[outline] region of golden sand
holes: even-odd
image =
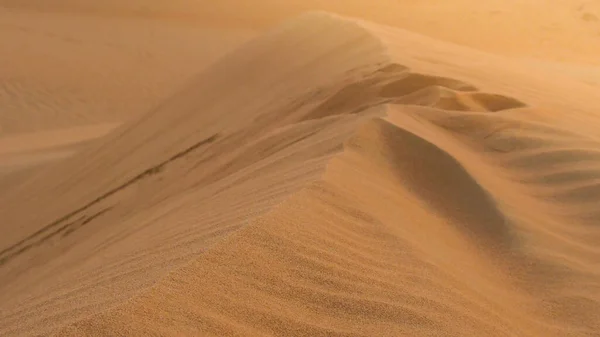
[[[600,58],[600,46],[593,44],[596,4],[556,1],[544,8],[529,2],[428,1],[421,5],[382,3],[378,10],[360,12],[360,2],[316,1],[279,6],[264,0],[251,8],[231,0],[206,8],[184,1],[124,5],[63,0],[59,3],[0,1],[0,36],[9,36],[12,52],[0,51],[0,64],[10,64],[0,76],[0,336],[10,336],[600,336],[600,75],[593,61]],[[326,9],[362,19],[317,11],[280,21],[305,9]],[[546,27],[556,21],[558,33]]]

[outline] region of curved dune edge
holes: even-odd
[[[472,159],[482,155],[457,138],[452,128],[442,128],[422,114],[429,109],[389,105],[384,118],[375,116],[362,123],[345,143],[344,149],[329,160],[321,177],[287,198],[270,211],[206,251],[198,258],[171,273],[148,290],[113,309],[65,327],[57,335],[63,336],[128,335],[251,335],[364,336],[386,334],[430,335],[442,331],[448,335],[488,335],[551,336],[592,334],[597,327],[599,302],[593,296],[573,293],[572,285],[594,277],[575,263],[558,262],[539,252],[537,246],[547,233],[536,223],[518,218],[551,209],[540,200],[516,200],[512,202],[528,202],[527,206],[503,205],[515,191],[499,191],[495,184],[515,184],[514,189],[525,187],[512,181],[495,178],[489,171],[501,170]],[[562,244],[552,243],[554,252],[570,251],[571,258],[579,259],[590,253],[590,244],[562,232]],[[485,113],[468,117],[486,119]],[[531,205],[540,207],[532,212]]]
[[[107,141],[72,158],[1,201],[16,204],[35,193],[39,199],[30,202],[31,208],[52,198],[56,186],[69,186],[57,208],[42,209],[34,216],[7,209],[0,214],[27,230],[2,239],[1,259],[7,291],[30,291],[25,298],[7,298],[1,332],[16,334],[47,333],[59,328],[58,335],[328,335],[415,335],[538,336],[591,335],[600,328],[599,274],[593,268],[600,254],[594,243],[599,236],[596,180],[600,167],[597,140],[572,124],[554,125],[553,115],[541,117],[525,97],[512,96],[501,85],[485,84],[481,76],[472,83],[451,75],[450,66],[440,66],[437,76],[425,71],[428,62],[399,55],[393,30],[322,13],[305,16],[261,37],[205,72],[193,86],[138,120],[110,134]],[[24,262],[32,263],[41,277],[48,276],[45,288],[32,285],[36,280],[22,278],[28,267]],[[427,44],[414,36],[397,33],[399,43]],[[445,52],[453,56],[465,52],[449,46]],[[65,179],[66,166],[80,169]],[[62,266],[61,280],[50,275]],[[572,115],[585,118],[584,107]],[[78,289],[70,289],[69,281],[78,282]],[[244,74],[245,82],[237,81],[236,74]]]

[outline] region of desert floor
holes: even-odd
[[[600,336],[600,2],[589,0],[516,1],[434,0],[428,1],[224,0],[208,4],[193,1],[0,0],[0,336]]]

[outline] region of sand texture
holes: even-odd
[[[133,1],[116,15],[115,0],[96,5],[90,1],[27,2],[1,0],[7,25],[42,16],[40,31],[70,32],[99,49],[108,28],[122,31],[131,48],[105,49],[96,66],[74,62],[82,48],[41,36],[10,40],[36,49],[46,42],[64,65],[57,67],[34,63],[50,73],[28,69],[30,63],[18,54],[0,53],[0,63],[16,64],[0,74],[0,198],[0,336],[583,336],[600,336],[600,75],[592,60],[600,55],[592,46],[581,52],[594,17],[586,15],[572,48],[550,54],[521,40],[503,54],[493,49],[509,45],[510,32],[484,46],[462,43],[441,28],[434,33],[387,21],[383,11],[361,15],[375,22],[318,11],[296,16],[258,34],[258,27],[295,11],[294,7],[274,9],[268,20],[255,15],[261,7],[250,9],[247,20],[210,34],[193,19],[220,12],[232,1],[177,17],[188,1],[150,2],[144,7]],[[449,15],[439,25],[459,20],[457,12],[427,0],[434,15]],[[423,5],[397,5],[414,15],[413,22],[428,9]],[[469,16],[485,9],[464,0],[458,2]],[[519,12],[505,3],[493,1],[501,12]],[[73,20],[97,29],[73,31]],[[148,64],[129,57],[132,52],[149,56]],[[345,12],[358,11],[357,1],[349,1]],[[581,10],[595,14],[593,1]],[[556,0],[549,9],[572,4]],[[535,61],[536,53],[547,54],[544,61]],[[161,50],[156,35],[166,39]]]
[[[0,137],[9,134],[73,127],[91,124],[120,122],[150,110],[183,86],[187,81],[220,56],[252,35],[248,32],[237,30],[218,30],[200,25],[185,25],[175,22],[158,22],[142,18],[100,17],[91,15],[83,16],[76,13],[52,13],[32,11],[21,11],[3,8],[0,0],[0,65],[0,127]]]

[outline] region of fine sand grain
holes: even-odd
[[[31,62],[0,52],[28,82],[8,95],[8,103],[28,98],[20,116],[10,109],[0,113],[6,134],[0,140],[0,336],[403,336],[600,336],[600,88],[596,65],[559,63],[560,59],[590,63],[600,55],[591,45],[585,52],[577,49],[589,36],[588,26],[568,26],[579,34],[568,54],[557,47],[568,35],[556,34],[552,47],[531,46],[511,33],[508,22],[494,27],[485,46],[443,30],[444,23],[455,22],[467,32],[461,12],[470,17],[490,8],[463,0],[451,6],[429,0],[426,5],[398,5],[399,17],[446,18],[431,32],[385,21],[384,11],[362,15],[379,23],[322,12],[306,13],[266,31],[244,44],[253,29],[296,11],[294,5],[275,7],[271,16],[257,17],[262,7],[253,8],[212,54],[200,53],[204,39],[192,43],[194,20],[209,12],[191,6],[186,18],[175,15],[188,2],[150,3],[144,8],[132,1],[116,12],[114,1],[96,5],[89,1],[31,2],[3,1],[8,19],[23,22],[41,14],[48,17],[35,23],[69,31],[68,25],[103,25],[111,19],[137,44],[126,50],[154,55],[147,64],[128,59],[120,48],[93,68],[56,69],[33,62],[52,73],[26,69]],[[594,25],[594,3],[577,5],[557,0],[543,12],[546,21],[565,14],[554,9],[573,7],[585,25]],[[528,9],[529,5],[492,1],[501,15]],[[162,41],[175,49],[159,51],[155,33],[182,39]],[[67,100],[85,92],[99,99],[73,105]],[[67,65],[73,52],[58,46],[53,50]],[[350,0],[344,12],[358,11],[358,2]],[[215,16],[232,1],[210,7]],[[527,23],[536,33],[542,17]],[[55,116],[34,107],[52,105]],[[513,38],[514,49],[496,50]],[[44,91],[62,81],[60,92]],[[545,61],[531,60],[539,52],[546,54]],[[152,33],[145,24],[164,27]],[[225,39],[208,33],[207,39]]]

